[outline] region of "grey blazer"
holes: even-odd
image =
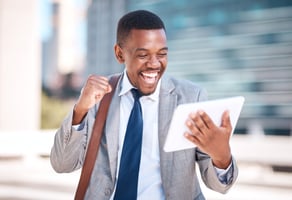
[[[161,82],[161,87],[159,101],[159,118],[158,125],[160,156],[161,174],[163,189],[167,200],[200,200],[205,199],[201,191],[196,171],[196,163],[198,164],[201,174],[202,179],[208,188],[222,193],[226,193],[236,180],[238,172],[237,165],[233,158],[233,168],[227,184],[222,184],[218,179],[210,157],[196,148],[168,153],[164,152],[163,148],[173,112],[177,105],[184,103],[201,101],[207,99],[206,91],[188,81],[178,80],[164,75]],[[108,200],[113,192],[116,179],[118,152],[119,114],[120,97],[118,95],[121,86],[119,81],[110,106],[105,129],[102,139],[96,162],[86,194],[86,199],[93,200]],[[63,122],[56,134],[54,144],[51,151],[51,163],[56,172],[71,172],[82,167],[87,147],[88,141],[91,135],[96,112],[99,105],[95,105],[88,113],[84,120],[84,125],[79,132],[71,127],[72,121],[73,111],[70,112]]]

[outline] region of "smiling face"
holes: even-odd
[[[166,35],[164,29],[153,29],[149,30],[143,29],[132,29],[128,37],[122,47],[118,45],[115,45],[115,53],[117,58],[120,63],[124,63],[126,68],[126,72],[129,79],[132,85],[138,89],[143,95],[148,95],[154,92],[157,86],[158,82],[166,69],[167,65],[167,54],[168,52]]]

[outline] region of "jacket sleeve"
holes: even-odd
[[[227,180],[226,181],[227,184],[222,183],[219,179],[218,176],[211,159],[208,155],[202,152],[197,148],[196,149],[196,159],[198,163],[201,175],[203,181],[207,187],[213,190],[224,194],[225,193],[229,190],[234,183],[237,178],[238,174],[238,168],[235,160],[233,156],[231,166],[226,176]],[[208,98],[207,92],[205,89],[201,89],[198,93],[198,97],[197,101],[206,101]]]
[[[54,170],[59,173],[70,172],[78,169],[82,167],[87,147],[87,144],[91,135],[93,125],[95,118],[96,111],[95,107],[90,109],[82,123],[83,123],[80,130],[76,130],[76,129],[72,127],[73,108],[69,113],[62,123],[60,127],[57,131],[55,135],[53,147],[52,146],[50,157],[51,164]]]
[[[228,172],[227,180],[226,184],[221,182],[218,177],[215,169],[211,159],[208,155],[202,152],[198,149],[196,149],[196,158],[199,165],[199,167],[202,179],[206,186],[211,189],[218,192],[223,193],[223,194],[228,192],[228,191],[234,183],[237,178],[238,174],[238,170],[236,162],[234,158],[235,157],[232,157],[231,166]]]

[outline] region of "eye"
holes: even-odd
[[[140,54],[136,56],[141,59],[144,59],[148,56],[145,54]]]
[[[167,52],[163,53],[161,53],[157,54],[158,59],[159,58],[163,58],[167,56]]]

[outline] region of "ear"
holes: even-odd
[[[117,43],[114,47],[115,54],[117,61],[121,64],[125,63],[124,62],[123,52],[121,48]]]

